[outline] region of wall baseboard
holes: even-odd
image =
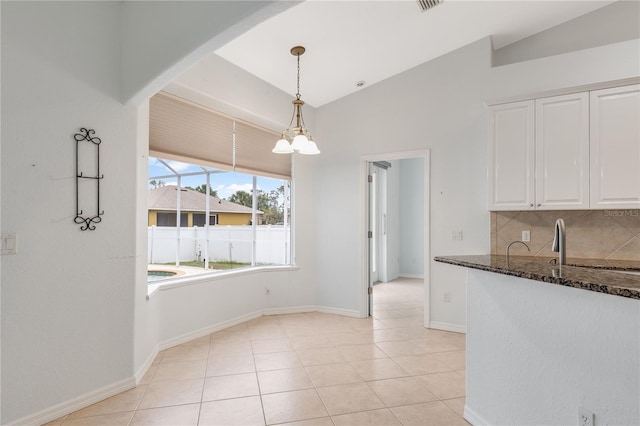
[[[301,313],[317,312],[317,307],[312,305],[308,305],[306,306],[295,307],[283,308],[267,308],[262,311],[262,314],[266,316],[277,315],[281,315]]]
[[[420,279],[424,279],[424,275],[420,274],[412,274],[400,273],[399,277],[402,278]]]
[[[262,315],[281,315],[301,313],[317,312],[338,315],[352,317],[361,318],[360,312],[355,310],[351,310],[321,306],[309,305],[305,306],[285,308],[269,308],[262,311]]]
[[[223,330],[231,327],[263,316],[263,311],[258,311],[247,314],[225,321],[208,326],[192,332],[186,333],[182,335],[162,341],[158,345],[160,351],[188,342],[215,332]]]
[[[362,318],[360,311],[329,307],[321,306],[315,306],[315,311],[318,312],[337,315],[352,317],[358,318]]]
[[[41,425],[71,413],[135,387],[136,383],[134,377],[125,379],[98,389],[30,415],[21,418],[8,423],[10,425]]]
[[[135,387],[143,379],[159,352],[224,329],[267,315],[278,315],[313,312],[319,312],[344,316],[360,318],[359,311],[320,306],[308,305],[304,306],[279,308],[269,308],[244,315],[218,323],[159,342],[133,376],[59,404],[9,423],[11,425],[24,425],[43,424],[51,421],[78,410]]]
[[[432,321],[429,322],[429,328],[453,332],[462,333],[466,334],[466,326],[464,325],[448,323]]]
[[[487,425],[489,425],[489,422],[488,422],[481,417],[478,413],[473,410],[472,410],[466,403],[464,407],[463,418],[474,426]]]
[[[135,374],[134,378],[136,386],[140,383],[149,369],[153,363],[159,352],[159,345],[156,344],[152,351],[142,365]]]

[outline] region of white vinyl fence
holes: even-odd
[[[180,227],[179,234],[179,254],[178,250],[178,236],[176,227],[162,227],[152,226],[148,228],[148,264],[174,263],[178,255],[180,262],[197,261],[204,261],[206,255],[207,239],[208,247],[209,261],[221,261],[251,263],[253,234],[252,226],[224,226],[217,225],[210,226],[208,238],[205,227]],[[285,227],[281,225],[258,225],[256,229],[256,264],[276,264],[280,265],[290,263],[290,226]]]

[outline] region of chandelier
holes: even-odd
[[[310,133],[305,127],[302,111],[302,107],[305,102],[301,100],[300,87],[300,56],[305,53],[305,48],[301,46],[294,46],[290,51],[292,55],[297,56],[297,90],[296,97],[292,102],[294,106],[293,114],[290,122],[288,128],[283,131],[280,140],[278,140],[272,152],[278,154],[290,154],[297,150],[300,154],[309,155],[319,154],[320,152]],[[295,119],[295,127],[292,127]]]

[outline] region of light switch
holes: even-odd
[[[0,254],[2,255],[17,254],[17,239],[15,233],[2,233],[0,239],[1,237],[1,247]]]

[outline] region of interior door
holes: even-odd
[[[391,164],[387,162],[370,162],[368,166],[368,222],[369,272],[368,288],[369,300],[369,313],[371,316],[373,309],[373,287],[375,283],[387,281],[387,169]]]
[[[378,262],[377,234],[376,230],[377,226],[377,183],[377,168],[370,162],[368,166],[367,192],[368,204],[367,212],[368,246],[368,297],[369,315],[373,315],[373,284],[378,281],[378,275],[377,260]]]

